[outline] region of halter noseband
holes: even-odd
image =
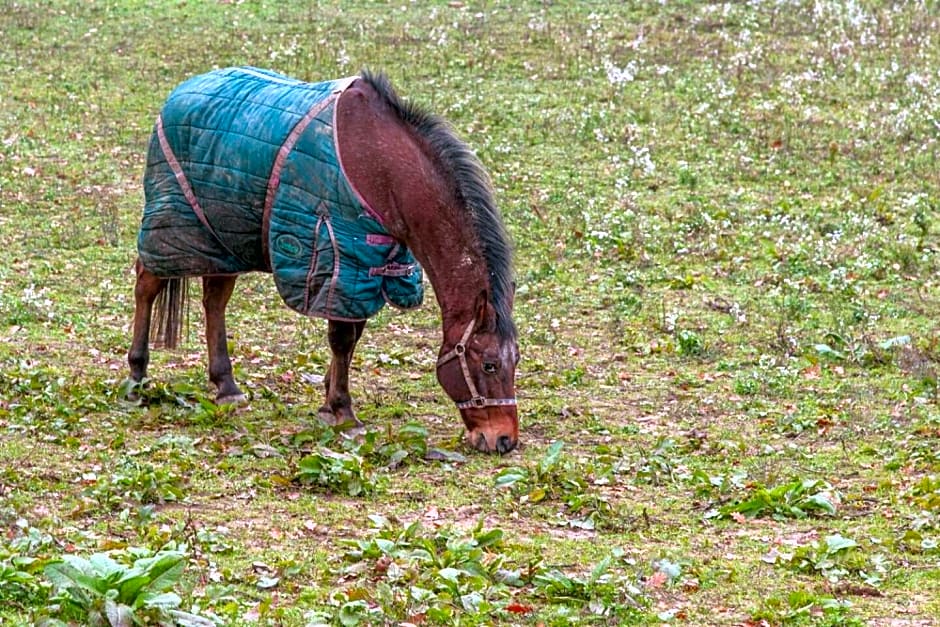
[[[454,403],[458,409],[479,408],[494,406],[513,406],[517,404],[515,398],[495,399],[487,398],[479,394],[471,376],[466,356],[466,344],[475,327],[475,320],[471,320],[460,340],[451,351],[440,357],[437,363],[438,368],[455,358],[459,360],[463,375],[471,395],[469,400]]]

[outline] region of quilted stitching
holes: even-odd
[[[263,208],[275,159],[293,129],[316,106],[347,82],[337,81],[309,84],[256,68],[228,68],[187,80],[172,93],[161,113],[165,137],[204,214],[209,228],[198,218],[186,198],[155,133],[150,144],[144,182],[146,204],[137,246],[143,266],[160,276],[196,276],[206,274],[234,274],[267,268],[266,248],[278,290],[287,305],[303,314],[333,319],[360,320],[372,316],[387,302],[404,309],[418,306],[423,300],[422,270],[408,250],[389,237],[383,226],[363,208],[338,163],[333,126],[334,98],[304,128],[284,160],[271,205],[267,247],[262,245]],[[414,268],[410,274],[399,269],[403,266]]]

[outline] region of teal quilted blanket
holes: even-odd
[[[258,270],[272,271],[279,294],[289,306],[302,314],[340,320],[361,320],[372,316],[387,302],[401,308],[417,307],[423,300],[422,270],[406,247],[386,233],[379,215],[372,211],[346,178],[337,150],[334,112],[337,98],[356,77],[312,84],[253,67],[221,69],[190,79],[174,90],[162,109],[150,141],[144,181],[145,206],[137,249],[143,266],[160,277],[236,274]]]

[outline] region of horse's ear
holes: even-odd
[[[484,289],[480,293],[477,298],[475,305],[475,328],[479,329],[483,329],[487,328],[487,315],[489,299],[488,295],[488,291]]]

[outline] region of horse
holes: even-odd
[[[209,379],[217,390],[216,403],[240,403],[246,398],[234,380],[226,339],[225,310],[240,274],[257,271],[273,274],[279,294],[289,307],[307,316],[326,318],[331,361],[324,379],[325,399],[317,414],[326,423],[362,425],[354,411],[349,386],[350,361],[368,319],[386,303],[407,309],[422,303],[422,273],[426,273],[439,305],[443,336],[436,364],[437,381],[459,410],[468,443],[479,451],[502,454],[512,451],[520,441],[514,375],[520,356],[512,314],[514,294],[511,241],[495,202],[492,183],[480,160],[445,119],[399,96],[385,73],[363,70],[356,76],[312,84],[259,68],[239,67],[216,70],[179,84],[162,107],[150,139],[144,178],[145,206],[138,236],[133,334],[128,356],[131,384],[142,385],[147,375],[150,341],[174,348],[181,334],[188,279],[201,276]]]

